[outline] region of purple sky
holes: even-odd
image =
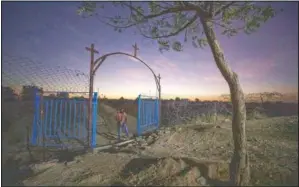
[[[116,32],[111,28],[101,23],[95,18],[84,19],[75,14],[79,2],[2,2],[2,51],[15,56],[24,56],[48,64],[61,65],[88,73],[90,55],[84,48],[94,43],[101,56],[106,53],[119,51],[133,53],[132,44],[137,43],[140,49],[138,56],[150,65],[155,72],[161,74],[162,95],[167,96],[193,97],[218,95],[230,92],[228,87],[215,64],[208,46],[204,49],[193,48],[190,43],[186,45],[183,52],[165,52],[161,54],[157,49],[156,43],[141,37],[130,30],[120,33]],[[298,92],[298,9],[297,2],[276,2],[272,5],[277,8],[283,8],[284,11],[266,23],[255,33],[248,36],[242,33],[235,37],[229,38],[218,34],[218,38],[223,49],[228,62],[239,75],[244,92],[278,91],[283,92]],[[96,73],[95,88],[108,97],[136,97],[139,93],[155,95],[156,91],[155,83],[150,71],[142,64],[124,56],[114,56],[107,59]],[[105,10],[106,14],[112,10]]]

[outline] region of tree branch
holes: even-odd
[[[211,20],[212,23],[221,27],[227,30],[233,31],[232,30],[238,31],[243,30],[245,29],[243,28],[247,27],[245,25],[241,27],[236,28],[230,27],[227,26],[229,25],[222,24],[217,22],[213,20]]]
[[[201,17],[205,17],[205,18],[209,16],[208,12],[206,10],[207,4],[208,6],[207,2],[204,2],[204,7],[202,7],[199,5],[195,5],[189,2],[184,1],[183,3],[186,4],[184,5],[194,9],[195,11],[196,9],[197,14]]]
[[[198,17],[196,14],[191,18],[191,20],[189,21],[180,28],[175,31],[170,33],[166,35],[158,36],[154,36],[156,37],[146,35],[137,27],[140,32],[141,35],[146,38],[154,39],[158,39],[165,38],[177,35],[178,34],[188,27],[193,23],[195,22]]]
[[[214,16],[216,16],[220,14],[220,13],[224,11],[232,5],[239,2],[235,1],[233,2],[229,2],[225,5],[221,7],[217,10],[215,12]]]
[[[131,23],[123,26],[121,25],[115,25],[105,21],[99,17],[96,17],[99,21],[107,25],[115,28],[124,29],[134,26],[138,24],[138,22]]]
[[[214,15],[214,2],[208,2],[209,6],[209,14],[212,18]]]
[[[171,13],[175,13],[185,11],[193,11],[191,10],[195,11],[196,9],[192,6],[188,6],[180,7],[182,6],[171,7],[167,9],[163,10],[160,12],[156,14],[153,14],[145,15],[139,11],[134,7],[126,3],[122,3],[129,8],[142,16],[144,20],[155,18],[163,15]]]

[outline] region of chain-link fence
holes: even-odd
[[[161,125],[174,125],[183,124],[198,123],[205,122],[210,123],[214,123],[225,120],[231,118],[232,108],[230,103],[214,100],[216,101],[201,101],[197,99],[191,100],[183,96],[171,94],[162,94],[161,99]]]
[[[80,71],[71,69],[63,66],[63,62],[57,65],[31,60],[30,58],[13,55],[12,54],[2,53],[2,69],[1,73],[2,75],[1,90],[2,98],[1,96],[2,108],[1,112],[2,118],[3,142],[2,144],[5,152],[15,148],[16,144],[21,144],[21,147],[26,142],[28,143],[34,116],[34,94],[36,89],[43,92],[43,96],[56,97],[79,97],[88,98],[89,84],[89,78],[88,74]]]
[[[34,86],[39,88],[45,91],[60,91],[83,92],[88,92],[89,82],[88,78],[88,74],[77,70],[70,69],[66,67],[55,65],[49,64],[42,62],[34,61],[28,58],[24,57],[15,56],[4,53],[2,53],[2,87],[9,87],[13,89],[17,92],[22,92],[23,86]]]

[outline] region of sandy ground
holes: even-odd
[[[66,151],[56,153],[43,162],[38,161],[41,153],[37,150],[31,149],[31,153],[37,162],[33,163],[27,162],[30,156],[26,148],[21,149],[16,156],[6,160],[2,167],[3,184],[34,185],[121,185],[175,185],[182,186],[225,185],[228,178],[228,164],[233,152],[233,146],[230,122],[216,125],[203,124],[165,127],[149,135],[137,138],[131,143],[121,147],[115,147],[97,153],[75,152]],[[298,117],[278,117],[247,121],[247,128],[248,146],[252,179],[251,183],[256,186],[263,185],[298,185]]]

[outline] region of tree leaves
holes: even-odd
[[[269,19],[275,16],[276,12],[270,5],[266,6],[256,5],[259,3],[247,2],[243,2],[240,4],[236,4],[237,6],[230,7],[223,11],[222,14],[221,21],[217,23],[222,26],[223,30],[222,34],[226,35],[230,37],[235,35],[241,30],[245,32],[246,34],[250,34],[255,31],[260,27],[262,23],[265,23]],[[242,22],[242,26],[235,27],[237,26],[236,21],[240,22],[239,23],[238,26]]]
[[[202,32],[201,21],[200,19],[208,19],[222,30],[221,34],[230,37],[237,35],[241,30],[247,34],[254,32],[264,23],[271,18],[276,15],[277,12],[269,5],[263,5],[267,3],[251,2],[247,1],[243,2],[163,2],[151,1],[146,3],[130,2],[113,2],[113,5],[119,9],[121,8],[126,9],[130,12],[129,16],[120,15],[115,15],[109,18],[105,17],[106,19],[101,21],[113,27],[115,31],[120,32],[124,29],[135,26],[142,36],[156,40],[159,46],[159,50],[161,51],[172,49],[176,51],[182,51],[183,47],[182,43],[190,41],[195,48],[204,48],[207,44],[207,40]],[[90,16],[94,15],[96,10],[104,7],[102,3],[84,1],[77,12],[80,16],[85,13]],[[169,38],[173,38],[171,43]],[[114,13],[118,14],[119,10]],[[180,36],[184,33],[184,37]]]
[[[182,45],[179,41],[174,41],[172,44],[172,49],[176,51],[182,51],[183,46]]]
[[[97,8],[97,6],[96,2],[86,1],[82,2],[82,5],[78,8],[77,13],[77,14],[82,15],[85,13],[89,15],[90,16],[95,12]],[[102,5],[100,6],[98,6],[98,8],[103,8],[104,6]]]

